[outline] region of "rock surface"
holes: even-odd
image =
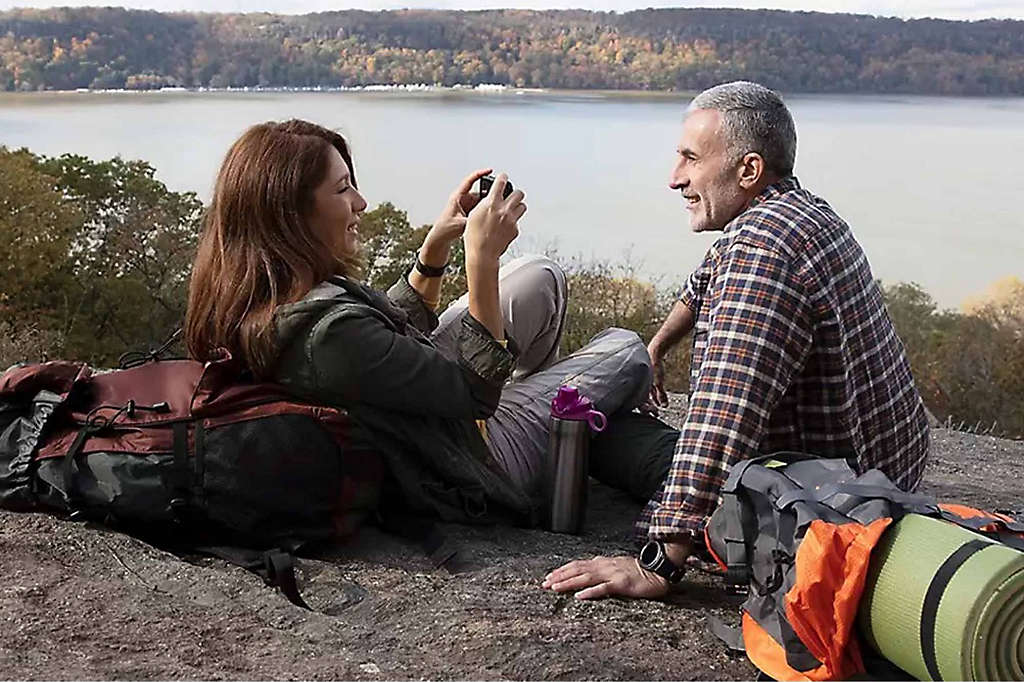
[[[757,673],[745,659],[730,657],[706,629],[709,615],[737,623],[737,598],[727,596],[715,577],[690,572],[683,590],[667,603],[608,600],[584,603],[539,588],[544,573],[572,558],[632,551],[628,530],[640,506],[617,491],[595,483],[585,535],[577,537],[507,528],[444,527],[465,555],[456,573],[432,572],[420,551],[374,529],[364,529],[355,541],[299,563],[300,583],[314,613],[297,609],[252,574],[215,559],[183,560],[123,534],[42,515],[0,512],[0,628],[0,677],[32,679],[255,679],[392,679],[396,678],[549,679],[751,679]],[[1024,443],[936,429],[924,492],[986,508],[1020,509],[1024,464]]]

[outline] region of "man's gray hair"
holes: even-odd
[[[794,122],[782,99],[776,92],[756,83],[744,81],[737,81],[718,85],[704,91],[695,97],[688,106],[687,112],[699,110],[716,110],[722,114],[722,127],[726,138],[728,151],[737,161],[747,153],[754,152],[760,154],[765,161],[767,169],[782,177],[792,174],[796,155],[796,134]]]

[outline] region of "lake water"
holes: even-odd
[[[691,234],[679,193],[666,188],[686,97],[585,93],[335,92],[313,93],[165,93],[0,94],[0,144],[52,155],[70,151],[100,159],[117,155],[148,160],[172,190],[193,190],[208,200],[216,171],[228,146],[249,124],[300,116],[339,130],[352,140],[359,183],[371,206],[387,200],[406,210],[415,224],[431,222],[458,181],[471,169],[485,165],[508,171],[515,184],[526,191],[529,211],[521,224],[520,251],[556,248],[562,254],[620,260],[627,254],[648,274],[666,284],[682,281],[715,236]],[[1024,174],[1018,164],[1024,156],[1024,99],[961,99],[910,97],[788,96],[800,138],[796,171],[804,186],[828,200],[850,223],[868,255],[877,276],[888,282],[917,281],[944,306],[953,307],[1004,275],[1024,276]]]

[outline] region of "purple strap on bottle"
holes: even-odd
[[[551,415],[561,419],[577,421],[587,421],[591,429],[597,432],[603,431],[607,424],[606,416],[601,412],[594,409],[591,400],[581,395],[576,387],[564,385],[558,388],[556,395],[551,404]]]

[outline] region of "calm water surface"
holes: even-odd
[[[120,93],[0,95],[0,144],[50,155],[72,152],[102,159],[117,155],[148,160],[171,189],[192,190],[208,200],[216,170],[229,144],[249,125],[266,120],[303,117],[342,131],[353,143],[358,179],[370,205],[389,200],[408,212],[413,223],[430,223],[459,179],[475,167],[489,166],[508,171],[516,185],[526,190],[529,210],[521,225],[520,251],[556,247],[560,253],[616,260],[626,254],[663,283],[679,282],[695,266],[714,236],[690,234],[680,195],[666,188],[686,98],[569,93],[346,93]],[[1002,276],[1024,277],[1024,176],[1016,163],[1024,156],[1024,99],[955,99],[912,97],[856,97],[792,96],[787,99],[796,120],[799,139],[797,174],[804,186],[826,198],[853,227],[880,279],[918,282],[944,306],[954,306]]]

